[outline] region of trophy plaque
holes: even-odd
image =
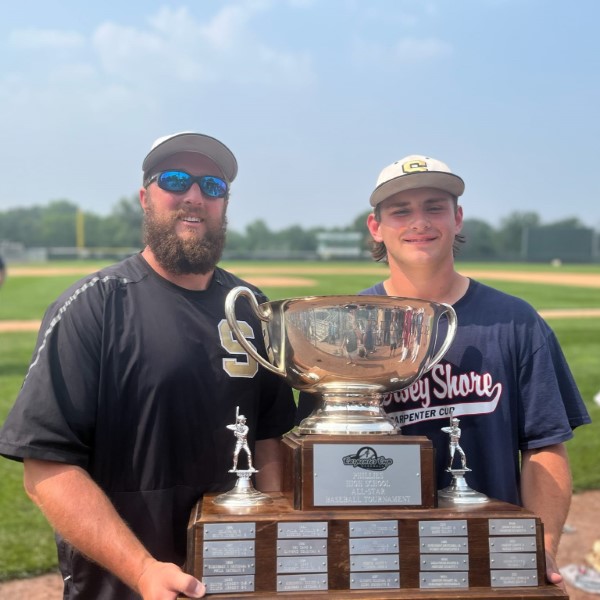
[[[293,387],[318,395],[319,407],[282,440],[283,491],[269,494],[271,502],[241,505],[222,503],[215,494],[205,495],[193,509],[188,526],[187,570],[206,583],[208,598],[350,598],[407,599],[483,598],[508,599],[568,598],[561,589],[546,583],[542,525],[540,519],[521,507],[480,496],[478,502],[460,502],[465,488],[439,497],[436,488],[433,445],[427,437],[402,435],[379,405],[382,394],[407,387],[443,358],[456,333],[456,315],[449,305],[408,298],[384,296],[329,296],[297,298],[258,304],[251,290],[240,286],[229,293],[225,307],[228,324],[241,345],[262,366],[280,375]],[[261,322],[268,360],[264,359],[244,336],[235,316],[235,304],[240,296],[247,298]],[[448,463],[456,483],[479,495],[464,483],[466,462],[455,431],[450,434],[450,451],[461,454],[461,470]]]

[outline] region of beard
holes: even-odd
[[[227,222],[226,213],[226,206],[224,206],[222,216],[219,222],[205,221],[206,228],[203,236],[180,238],[175,231],[175,227],[181,214],[186,214],[182,211],[166,219],[159,219],[150,198],[147,210],[144,216],[144,242],[152,251],[159,264],[167,271],[176,275],[199,274],[207,274],[215,268],[221,258],[225,243]]]

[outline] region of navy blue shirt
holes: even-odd
[[[438,490],[450,485],[451,477],[446,470],[449,458],[449,435],[440,429],[448,425],[451,416],[459,418],[461,431],[460,446],[465,451],[470,472],[465,476],[469,486],[491,497],[516,504],[520,504],[520,452],[569,441],[575,427],[591,421],[555,335],[546,323],[527,302],[471,280],[467,292],[454,306],[458,323],[455,339],[442,360],[408,388],[386,395],[382,401],[385,410],[406,435],[424,435],[431,439],[436,450],[436,467]],[[315,405],[314,397],[302,393],[298,413],[299,418],[305,416]],[[383,283],[379,283],[360,294],[386,295]],[[444,339],[446,322],[443,318],[438,339]]]

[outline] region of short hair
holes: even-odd
[[[372,239],[370,240],[370,251],[373,259],[377,262],[388,262],[387,249],[384,242],[378,242]],[[455,256],[459,253],[461,245],[466,242],[465,236],[461,234],[456,234],[454,239],[453,248],[453,255]],[[374,217],[377,222],[381,222],[381,202],[374,207],[373,212]],[[458,205],[458,199],[456,196],[452,196],[454,202],[455,212]]]

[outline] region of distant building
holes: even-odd
[[[321,232],[317,234],[317,254],[319,258],[323,260],[338,259],[357,259],[362,257],[363,252],[362,245],[363,235],[359,232]]]

